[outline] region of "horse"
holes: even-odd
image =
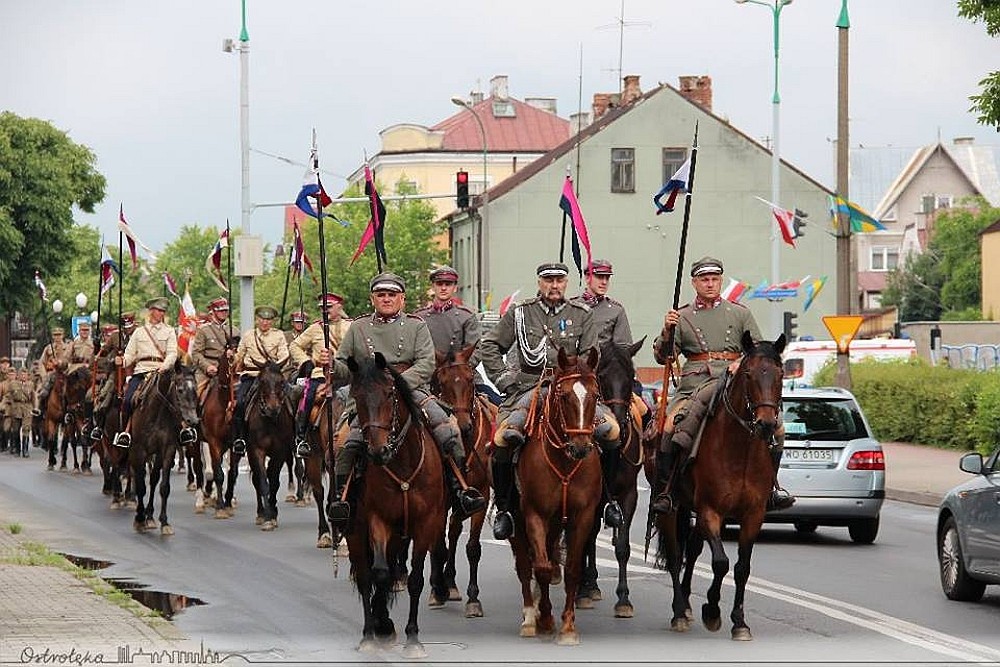
[[[170,490],[170,475],[179,442],[197,438],[198,425],[196,384],[193,370],[177,360],[172,368],[153,372],[137,392],[142,394],[131,416],[130,427],[133,442],[128,449],[129,461],[136,493],[136,513],[133,526],[138,533],[157,526],[153,518],[154,490],[159,483],[161,506],[159,518],[161,534],[165,536],[175,534],[167,516],[167,506]],[[149,469],[149,501],[145,503],[147,465]]]
[[[240,457],[231,451],[231,415],[229,408],[233,395],[233,380],[229,358],[223,353],[218,361],[217,368],[218,372],[207,384],[201,408],[201,435],[207,444],[212,475],[205,481],[201,498],[215,498],[214,519],[229,519],[234,515],[233,499]],[[228,472],[224,472],[223,465],[224,457],[228,450],[229,454]],[[197,505],[199,498],[196,498],[195,511],[204,510]]]
[[[111,440],[123,428],[121,407],[123,402],[123,396],[116,391],[112,391],[111,399],[104,416],[103,423],[96,425],[101,427],[101,438],[95,441],[93,448],[98,455],[103,476],[102,493],[112,496],[110,509],[119,509],[135,499],[128,459],[128,450],[114,445]],[[105,381],[114,382],[115,380],[112,376]],[[127,480],[123,488],[123,479]]]
[[[497,407],[475,392],[475,372],[468,362],[475,349],[474,344],[458,352],[451,351],[446,355],[437,352],[436,357],[437,366],[432,381],[432,389],[442,402],[450,407],[456,418],[461,432],[467,469],[466,480],[469,485],[481,490],[489,504],[490,477],[487,447],[491,441],[492,427],[497,415]],[[469,579],[465,609],[466,617],[483,617],[483,609],[479,599],[478,572],[482,551],[480,537],[486,517],[486,512],[478,512],[470,518],[470,532],[466,547],[466,555],[469,565]],[[445,582],[449,591],[447,600],[431,599],[431,607],[441,606],[447,601],[457,601],[462,599],[456,584],[456,557],[458,540],[462,532],[463,522],[455,513],[451,513],[447,533],[448,555],[444,570]]]
[[[595,519],[601,495],[602,475],[599,457],[594,452],[592,433],[599,392],[596,370],[599,354],[597,349],[591,348],[586,356],[570,356],[560,347],[555,368],[546,394],[536,387],[527,423],[526,440],[516,464],[516,479],[520,495],[518,511],[514,512],[515,532],[510,540],[523,598],[523,619],[520,630],[521,637],[553,633],[554,625],[549,589],[557,566],[560,537],[564,537],[566,552],[563,580],[566,597],[557,644],[576,645],[580,640],[575,621],[575,601],[580,583],[584,552]],[[539,587],[537,607],[532,589],[532,574]]]
[[[745,641],[753,639],[744,614],[745,592],[751,569],[751,554],[765,515],[766,505],[775,481],[775,473],[769,451],[770,442],[780,425],[783,369],[781,355],[786,342],[783,333],[777,340],[754,343],[748,331],[740,339],[744,356],[736,372],[726,376],[717,396],[718,402],[713,412],[706,416],[696,454],[679,478],[674,492],[680,508],[674,513],[660,515],[656,521],[659,532],[657,563],[665,564],[671,575],[673,591],[671,630],[679,632],[688,631],[691,622],[690,593],[694,566],[706,540],[710,546],[713,577],[702,610],[702,623],[713,633],[721,628],[720,595],[721,584],[730,566],[720,535],[726,520],[739,522],[738,557],[734,570],[735,594],[731,615],[733,640]],[[689,529],[691,512],[696,516],[693,532]]]
[[[65,396],[67,381],[65,364],[57,364],[52,373],[53,380],[51,388],[45,402],[41,406],[41,426],[40,430],[42,447],[48,455],[47,470],[54,471],[56,466],[61,423],[65,414]],[[67,468],[64,460],[62,469]]]
[[[287,384],[282,369],[287,359],[276,362],[270,360],[261,368],[255,386],[246,406],[247,452],[256,499],[256,524],[264,531],[274,530],[277,526],[277,494],[280,487],[280,473],[286,462],[292,455],[292,442],[294,438],[294,411],[288,395]]]
[[[305,486],[311,490],[318,514],[318,527],[317,548],[332,548],[334,541],[325,510],[326,502],[333,498],[325,498],[324,473],[330,474],[334,469],[335,445],[336,433],[330,433],[340,422],[345,406],[340,392],[333,392],[330,396],[319,387],[310,414],[309,423],[314,426],[307,429],[306,438],[310,445],[310,454],[301,459],[305,483],[301,483],[297,492],[297,505],[301,499],[304,506],[304,498]],[[334,485],[330,483],[330,491],[332,495]]]
[[[430,432],[421,419],[421,411],[403,377],[390,367],[381,353],[376,351],[373,358],[347,360],[351,375],[350,395],[356,403],[358,424],[365,439],[367,469],[359,484],[356,516],[347,531],[349,554],[354,579],[362,601],[364,616],[363,634],[360,651],[371,651],[377,646],[376,640],[394,642],[395,630],[388,609],[394,600],[393,585],[405,538],[409,539],[412,551],[407,587],[409,598],[409,611],[403,655],[408,658],[422,658],[428,655],[419,638],[418,617],[419,603],[424,584],[424,567],[427,554],[431,552],[430,585],[438,599],[448,596],[443,576],[445,526],[447,507],[442,458]]]
[[[618,566],[617,599],[614,609],[616,618],[631,618],[635,611],[628,595],[627,566],[631,553],[629,535],[638,502],[637,475],[643,464],[642,429],[640,417],[631,410],[635,375],[633,358],[645,343],[645,337],[632,344],[617,344],[612,341],[605,342],[600,349],[600,360],[596,371],[603,401],[609,408],[620,426],[619,461],[614,479],[604,479],[605,486],[620,505],[624,519],[622,527],[614,530],[612,541]],[[584,557],[582,580],[577,600],[577,608],[591,608],[593,601],[601,600],[601,592],[597,584],[596,541],[600,528],[600,515],[595,520]]]
[[[87,417],[85,403],[87,392],[91,390],[91,374],[88,366],[80,366],[65,375],[65,383],[62,396],[64,407],[62,439],[60,450],[61,457],[60,470],[67,470],[68,449],[72,448],[74,474],[78,473],[91,474],[91,448],[88,434],[86,432]],[[82,450],[79,458],[77,452],[78,446]]]

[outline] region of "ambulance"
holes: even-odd
[[[825,364],[833,362],[836,358],[837,348],[833,340],[794,341],[787,345],[783,353],[784,365],[784,386],[812,386],[816,374]],[[849,349],[850,362],[858,362],[865,359],[890,360],[909,360],[917,357],[916,343],[909,339],[856,339],[851,342]]]

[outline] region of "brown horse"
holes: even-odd
[[[292,455],[292,443],[294,436],[294,409],[291,404],[286,381],[282,369],[287,359],[277,362],[270,361],[261,369],[246,409],[246,423],[248,438],[247,455],[251,471],[251,477],[256,494],[256,523],[262,530],[269,531],[277,527],[277,494],[280,487],[280,472]]]
[[[215,498],[215,519],[230,519],[234,514],[233,499],[240,457],[231,451],[231,413],[229,409],[233,394],[233,380],[230,361],[227,355],[223,353],[218,360],[216,376],[210,380],[206,387],[201,412],[202,424],[201,433],[208,446],[212,474],[204,486],[203,494],[204,498]],[[228,471],[224,472],[223,465],[225,454],[230,451]]]
[[[680,507],[677,513],[660,515],[656,522],[660,533],[657,558],[670,572],[674,591],[671,630],[682,632],[690,628],[690,592],[694,566],[706,540],[710,546],[713,576],[702,610],[702,621],[709,630],[716,631],[721,627],[720,596],[721,583],[731,567],[720,536],[725,520],[739,522],[738,559],[734,569],[735,593],[731,618],[733,640],[751,640],[752,636],[744,616],[745,591],[751,568],[752,549],[761,527],[775,478],[769,447],[780,424],[783,370],[781,356],[786,341],[783,334],[775,342],[763,341],[755,344],[748,332],[741,339],[744,356],[735,374],[726,376],[714,412],[706,417],[695,457],[678,480],[676,494]],[[693,533],[688,529],[692,510],[696,519]]]
[[[516,477],[520,494],[519,511],[514,513],[515,532],[510,541],[522,590],[523,618],[520,634],[527,637],[554,632],[554,622],[549,591],[557,561],[560,537],[565,536],[566,557],[563,578],[566,596],[557,644],[578,645],[579,637],[575,623],[575,601],[580,582],[584,552],[597,512],[602,482],[600,461],[594,450],[592,435],[599,390],[596,374],[599,352],[592,348],[586,356],[569,356],[560,348],[554,375],[546,394],[536,387],[527,424],[527,437],[516,466]],[[536,608],[531,584],[532,574],[538,583],[540,595]]]
[[[101,436],[99,440],[94,441],[94,451],[98,453],[103,476],[102,493],[112,496],[110,509],[119,509],[134,501],[134,492],[132,488],[131,470],[128,465],[128,449],[115,446],[112,442],[114,437],[122,428],[122,396],[118,391],[112,390],[111,400],[104,415],[103,423],[98,424],[101,428]],[[107,382],[115,382],[115,377],[106,379]]]
[[[492,428],[498,408],[475,392],[475,372],[468,362],[475,349],[473,345],[458,352],[451,351],[447,356],[437,352],[437,366],[432,381],[432,391],[453,411],[462,435],[467,470],[466,481],[471,486],[482,490],[485,500],[489,503],[490,476],[487,446],[491,442]],[[469,579],[465,612],[466,617],[483,617],[483,610],[479,598],[478,571],[482,553],[480,538],[487,512],[478,512],[470,518],[470,532],[466,547],[466,556],[469,563]],[[445,582],[449,591],[448,600],[431,599],[431,607],[441,606],[447,601],[457,601],[462,599],[456,584],[456,558],[458,541],[462,532],[463,522],[454,512],[450,514],[448,528],[448,557],[444,569]]]
[[[62,395],[63,404],[62,437],[60,452],[60,470],[67,470],[68,449],[72,449],[73,459],[73,473],[91,474],[91,445],[86,429],[87,418],[85,403],[86,395],[91,389],[91,374],[88,366],[80,366],[65,375],[65,383]],[[81,455],[78,456],[77,448],[81,448]]]
[[[335,429],[340,420],[345,407],[341,391],[335,392],[330,396],[320,387],[317,392],[310,414],[310,426],[307,430],[306,438],[310,445],[310,454],[302,458],[304,476],[307,483],[299,486],[310,488],[318,512],[318,525],[317,548],[329,548],[333,546],[333,536],[326,516],[325,507],[329,499],[325,498],[324,472],[331,476],[334,469],[334,450],[335,434],[331,434],[331,429]],[[301,498],[304,491],[300,489],[297,495]]]
[[[437,446],[420,416],[421,412],[405,380],[389,366],[381,353],[376,352],[374,358],[348,359],[351,376],[350,394],[356,403],[358,423],[366,441],[367,467],[358,490],[357,514],[347,536],[352,571],[362,600],[364,618],[363,637],[359,650],[368,651],[375,647],[375,640],[393,641],[396,632],[388,611],[393,599],[394,570],[402,558],[405,539],[409,539],[412,550],[407,586],[410,604],[403,655],[408,658],[426,658],[427,653],[419,639],[418,616],[420,598],[424,584],[424,566],[427,554],[431,552],[431,585],[437,598],[448,595],[443,580],[444,534],[447,509],[442,460]]]

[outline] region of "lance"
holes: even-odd
[[[325,307],[326,294],[328,293],[328,288],[323,207],[322,202],[322,187],[316,198],[316,206],[318,225],[320,259],[321,271],[321,288],[320,309],[322,318],[324,341],[324,348],[329,350],[330,346],[329,317],[328,311]],[[326,409],[327,433],[331,443],[330,451],[331,457],[335,456],[332,441],[334,436],[333,425],[333,403],[331,395],[330,400],[325,401]],[[319,164],[315,129],[313,129],[312,144],[313,171],[317,174],[318,179]],[[333,359],[324,367],[324,378],[326,386],[330,387],[331,377],[331,367]]]
[[[125,346],[124,339],[123,294],[124,273],[123,254],[123,233],[120,229],[119,234],[118,261],[119,261],[118,302],[118,348],[115,355],[123,355]],[[123,412],[122,389],[124,378],[124,366],[116,364],[115,392],[118,399],[119,422],[118,426],[119,430],[123,430],[122,417]]]
[[[98,258],[98,275],[97,320],[94,324],[94,328],[97,334],[93,341],[95,358],[101,347],[100,334],[102,302],[103,272],[103,254],[104,238],[102,235],[99,247]]]
[[[232,292],[232,271],[233,267],[232,256],[232,249],[233,241],[231,237],[230,224],[228,217],[226,221],[227,257],[227,277],[228,291],[231,298]],[[232,311],[229,316],[228,323],[229,333],[227,343],[227,349],[232,345],[233,336]],[[231,302],[229,307],[232,307]],[[241,302],[241,309],[243,305]]]
[[[564,263],[565,242],[568,214],[564,209],[562,219],[562,223],[560,241],[559,262]],[[567,165],[566,172],[568,178],[571,173],[571,169]]]
[[[288,290],[292,266],[292,259],[294,251],[294,239],[289,248],[288,259],[288,264],[286,268],[286,275],[284,285],[284,289],[281,309],[281,313],[279,319],[279,327],[283,326],[286,309]]]

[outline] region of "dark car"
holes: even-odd
[[[976,476],[966,482],[955,487],[946,494],[939,508],[937,527],[937,551],[941,584],[944,593],[949,599],[963,601],[977,601],[982,598],[987,584],[1000,584],[1000,446],[987,458],[978,453],[965,454],[959,461],[960,470]]]

